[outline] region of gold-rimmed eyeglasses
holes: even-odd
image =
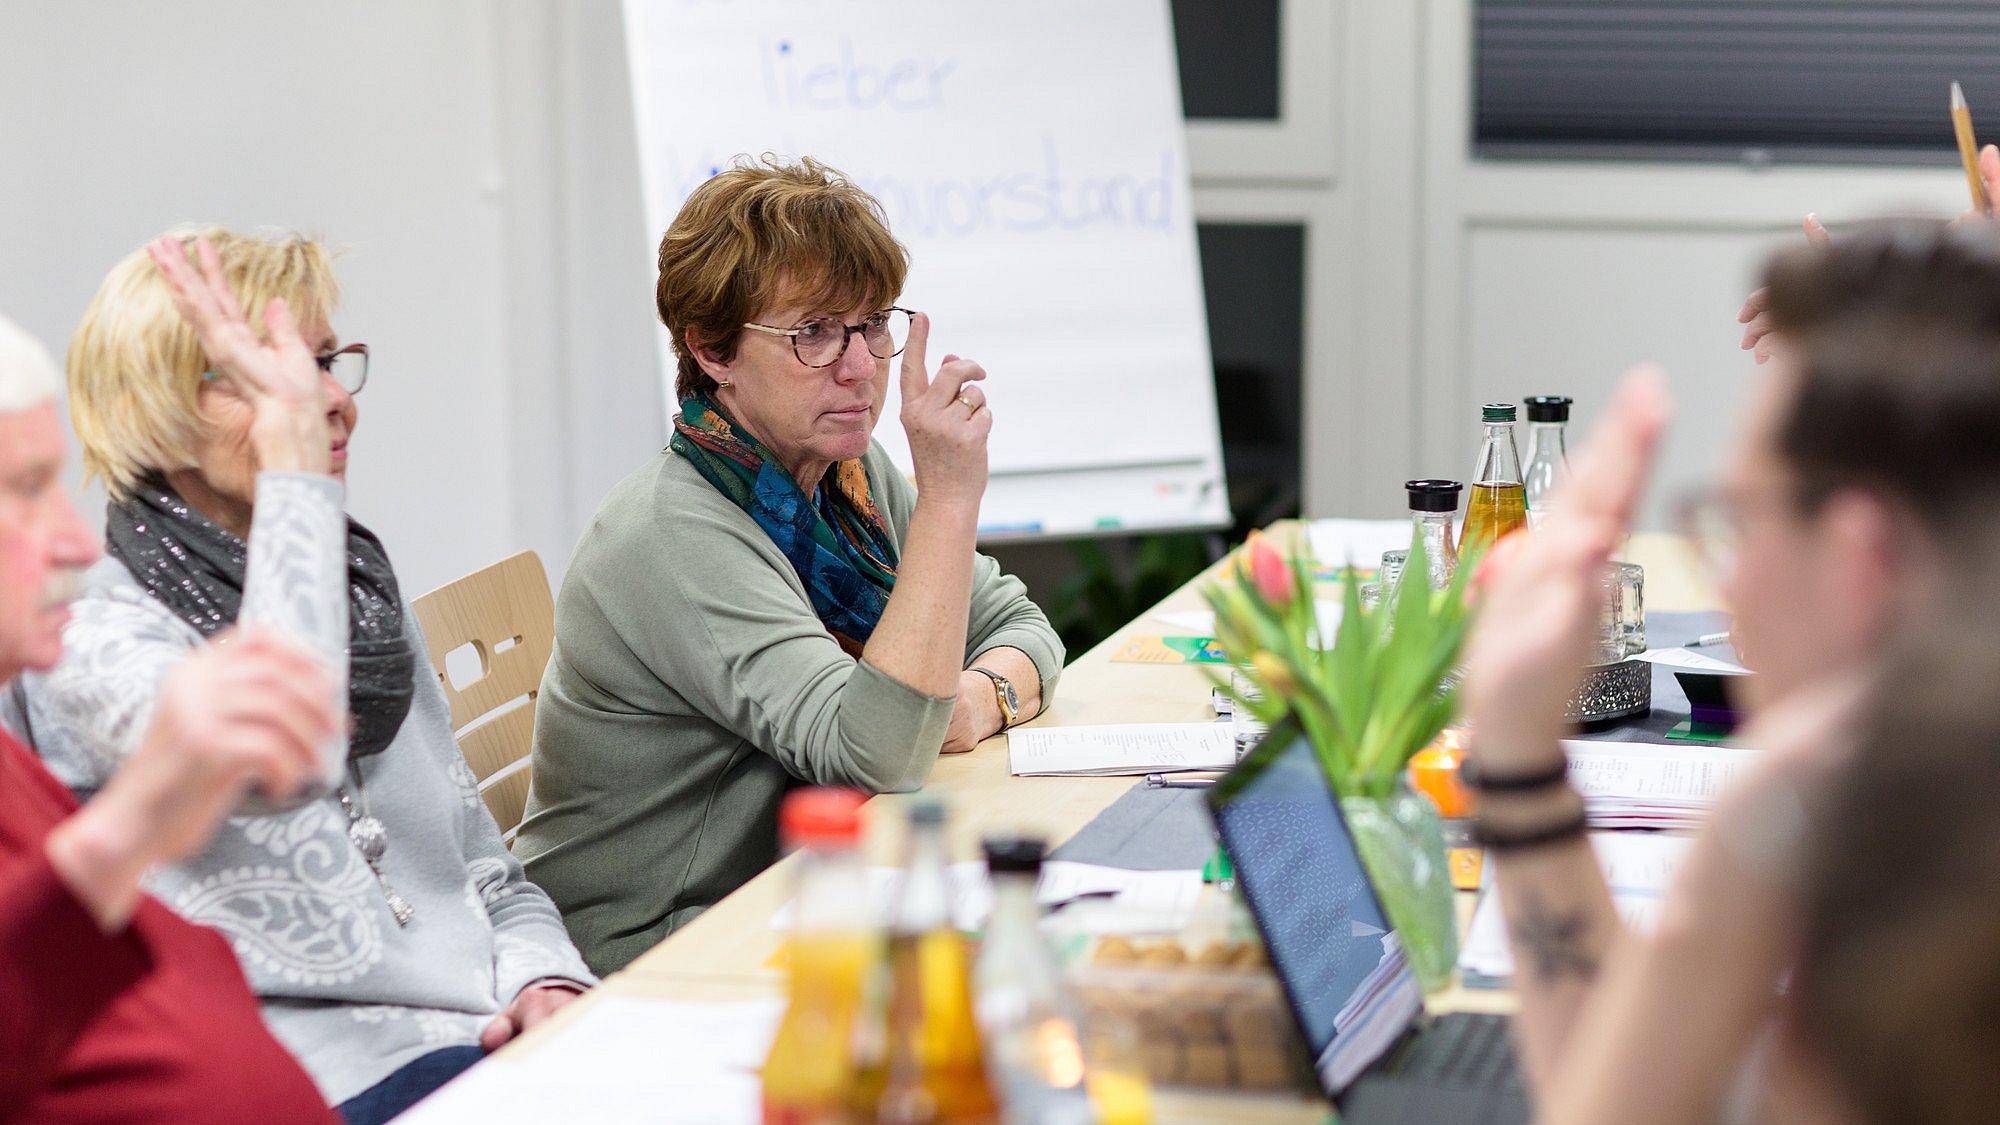
[[[789,329],[746,321],[743,327],[768,334],[789,337],[796,356],[803,365],[812,368],[828,367],[840,361],[853,335],[860,334],[870,354],[879,359],[890,359],[899,354],[907,344],[913,311],[898,307],[893,307],[865,316],[859,324],[849,325],[836,317],[817,317]]]

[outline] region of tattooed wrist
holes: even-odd
[[[1599,967],[1599,953],[1594,947],[1591,923],[1582,909],[1575,907],[1564,908],[1549,903],[1532,891],[1520,894],[1520,904],[1509,924],[1510,932],[1529,971],[1538,983],[1554,984],[1569,980],[1585,983],[1595,980]]]

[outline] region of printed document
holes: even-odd
[[[1229,723],[1134,724],[1016,729],[1008,733],[1010,766],[1013,776],[1109,776],[1197,770],[1226,770],[1237,762],[1234,737]]]

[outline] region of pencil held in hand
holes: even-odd
[[[1969,107],[1960,84],[1955,80],[1951,87],[1951,114],[1957,141],[1968,182],[1974,210],[1980,215],[1992,215],[1992,206],[1985,190],[1979,167],[1979,153]]]

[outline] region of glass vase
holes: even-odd
[[[1434,804],[1399,781],[1398,787],[1389,797],[1342,797],[1341,804],[1344,819],[1387,915],[1396,931],[1420,988],[1429,996],[1450,985],[1458,950],[1455,905],[1440,819]]]

